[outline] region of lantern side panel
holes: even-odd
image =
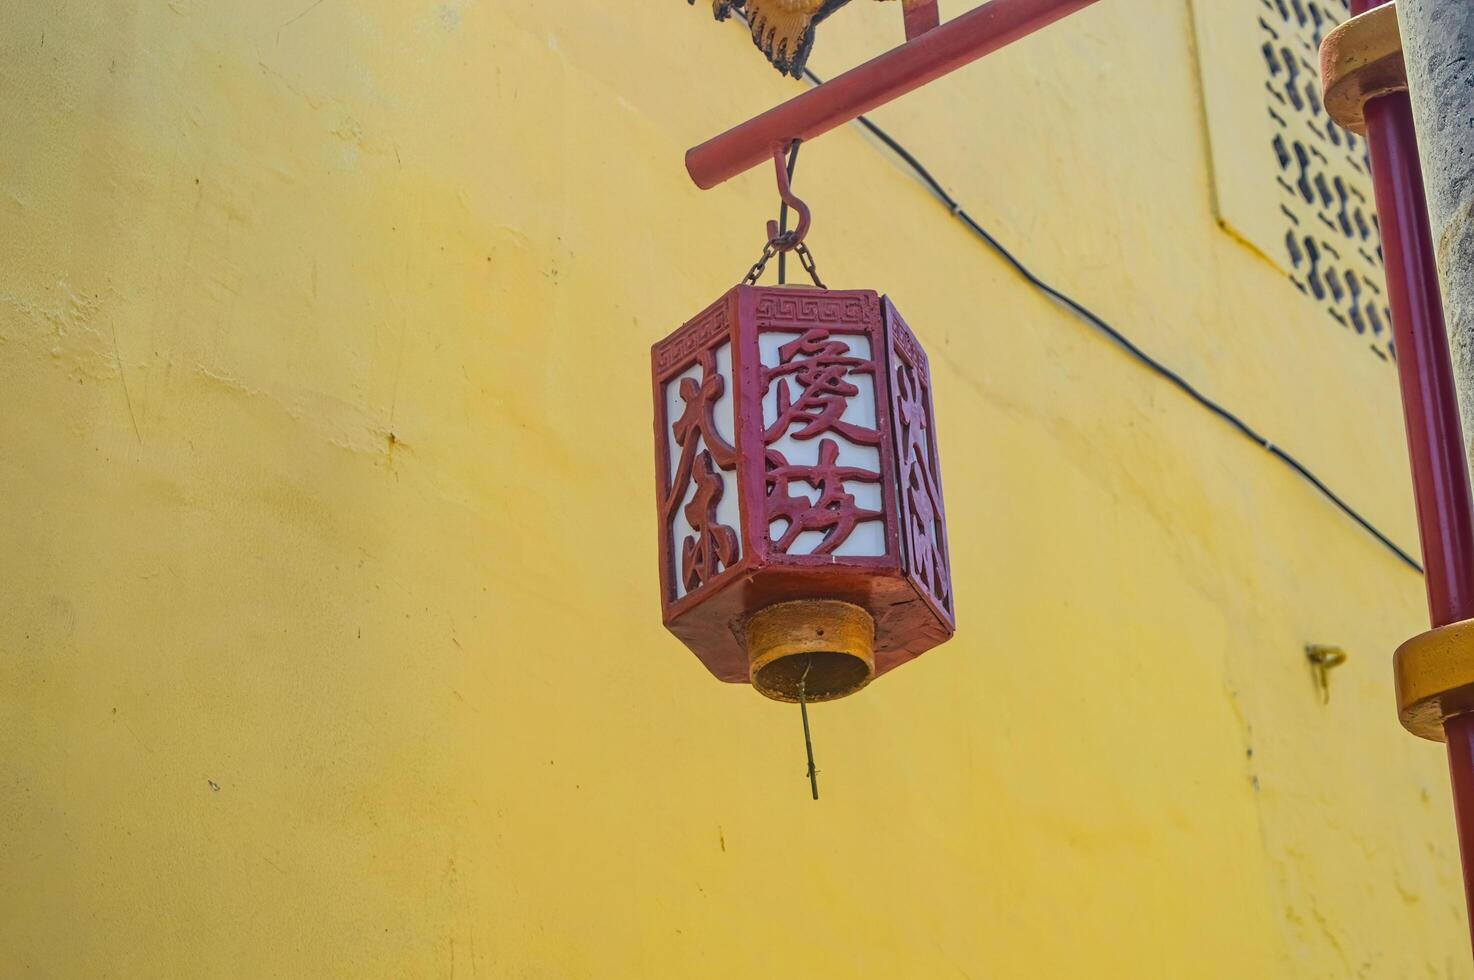
[[[890,481],[890,450],[885,408],[884,342],[877,294],[869,292],[827,292],[784,288],[752,290],[752,345],[757,355],[755,387],[761,409],[757,416],[765,511],[754,527],[768,558],[896,564],[895,519]]]
[[[892,427],[899,476],[898,491],[901,526],[900,534],[908,577],[950,630],[955,624],[944,506],[936,440],[931,381],[926,353],[888,298],[884,302],[889,358]]]
[[[740,565],[743,556],[737,463],[731,298],[730,293],[652,349],[656,408],[656,460],[663,601],[669,616],[672,606],[684,598],[708,591]]]

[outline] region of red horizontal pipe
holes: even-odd
[[[687,170],[697,185],[706,190],[771,159],[773,145],[788,146],[794,139],[809,140],[1003,47],[1095,2],[1097,0],[993,0],[929,31],[686,152]]]

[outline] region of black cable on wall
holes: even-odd
[[[1117,328],[1083,304],[1042,279],[973,218],[912,153],[869,118],[861,116],[855,121],[899,157],[964,226],[1014,269],[1026,282],[1104,334],[1136,360],[1170,383],[1195,402],[1284,464],[1309,483],[1337,508],[1371,535],[1411,569],[1422,575],[1423,567],[1417,560],[1347,502],[1297,458],[1272,442],[1239,415],[1207,395],[1177,372],[1144,350]],[[823,80],[806,68],[804,75],[817,86]]]

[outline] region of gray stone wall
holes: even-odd
[[[1467,454],[1474,436],[1474,216],[1474,57],[1474,0],[1397,0],[1410,88],[1416,120],[1433,233],[1436,245]]]

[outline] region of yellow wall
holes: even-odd
[[[852,129],[806,148],[798,183],[817,213],[811,243],[832,285],[877,287],[895,298],[933,357],[959,608],[959,637],[856,697],[813,712],[824,799],[808,800],[796,712],[710,678],[658,622],[647,348],[732,283],[754,258],[774,193],[766,172],[700,193],[683,176],[684,148],[800,88],[763,66],[741,31],[677,0],[179,0],[118,3],[31,0],[0,5],[0,976],[42,977],[1470,977],[1442,750],[1402,733],[1391,710],[1389,651],[1426,624],[1421,581],[1290,472],[1031,290],[963,232],[901,167]],[[1303,458],[1402,543],[1416,545],[1393,372],[1304,301],[1280,271],[1217,226],[1190,14],[1185,0],[1113,0],[879,113],[1006,242]],[[827,75],[896,40],[895,6],[856,4],[827,24],[812,66]],[[1306,642],[1341,643],[1351,653],[1323,707],[1302,654]]]

